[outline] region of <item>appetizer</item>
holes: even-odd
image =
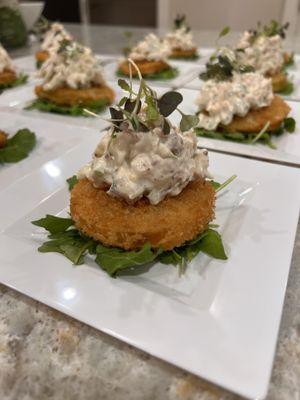
[[[170,49],[168,45],[154,34],[151,33],[146,36],[144,40],[140,42],[134,47],[131,50],[128,57],[134,61],[138,67],[143,77],[147,79],[157,79],[155,80],[164,79],[162,80],[172,79],[178,75],[177,69],[172,67],[167,63],[167,59],[170,53]],[[137,71],[131,68],[126,59],[122,59],[119,65],[117,74],[121,76],[130,76],[131,73],[133,77],[138,77]]]
[[[10,137],[4,131],[0,130],[0,164],[7,163],[13,163],[18,162],[26,158],[35,146],[36,144],[36,134],[25,128],[18,131],[14,136]]]
[[[32,223],[48,230],[51,238],[39,248],[40,252],[59,252],[77,264],[84,263],[84,256],[88,253],[96,256],[95,260],[109,275],[114,276],[129,268],[138,268],[155,260],[183,267],[201,251],[217,259],[226,259],[221,237],[209,224],[213,220],[217,189],[217,184],[211,180],[208,171],[208,150],[198,148],[196,137],[192,129],[197,118],[183,114],[180,127],[171,126],[167,118],[178,106],[182,100],[181,93],[170,91],[159,98],[140,76],[141,80],[137,96],[133,93],[129,84],[123,80],[119,80],[120,86],[130,93],[115,107],[110,109],[112,126],[103,137],[95,150],[92,161],[83,167],[69,182],[71,189],[70,212],[72,218],[63,218],[49,215]]]
[[[194,60],[198,58],[197,49],[190,28],[187,23],[184,15],[182,16],[178,15],[174,22],[174,30],[166,35],[165,42],[169,46],[170,50],[170,58],[179,59]]]
[[[9,56],[7,52],[2,46],[0,43],[0,91],[4,90],[5,89],[10,88],[26,83],[28,77],[27,76],[22,74],[18,75]]]
[[[114,99],[114,91],[104,82],[102,67],[90,49],[79,44],[80,43],[63,40],[57,52],[52,52],[50,56],[43,64],[37,75],[39,77],[44,79],[41,85],[36,86],[35,91],[38,98],[26,108],[76,116],[81,115],[86,116],[85,109],[98,113],[103,110],[106,106],[112,103]]]
[[[293,91],[293,87],[292,83],[288,81],[287,75],[284,69],[286,63],[291,63],[290,57],[283,49],[283,41],[288,24],[281,26],[275,21],[271,21],[270,24],[262,27],[259,25],[257,30],[249,30],[244,32],[240,38],[236,46],[236,50],[238,61],[242,64],[252,66],[257,71],[272,79],[272,83],[274,92],[285,94],[289,94]]]
[[[259,141],[274,148],[271,137],[280,135],[286,130],[293,133],[295,126],[295,121],[291,118],[287,118],[291,108],[281,97],[274,95],[272,87],[272,80],[257,72],[253,72],[253,67],[242,66],[236,62],[234,52],[227,50],[227,56],[221,54],[212,62],[207,65],[207,70],[202,76],[206,81],[201,88],[196,102],[199,109],[199,122],[195,132],[200,136],[243,142],[251,144]]]
[[[66,40],[71,41],[72,37],[64,28],[60,23],[54,23],[49,26],[49,30],[46,32],[40,51],[36,52],[36,56],[37,68],[40,68],[44,61],[48,59],[51,53],[55,52],[59,49],[61,41]]]

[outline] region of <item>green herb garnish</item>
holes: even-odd
[[[109,102],[105,99],[98,100],[86,106],[81,105],[67,106],[58,105],[50,101],[43,99],[35,99],[29,106],[25,107],[25,110],[33,110],[35,109],[40,111],[75,116],[87,116],[86,112],[83,110],[87,109],[96,114],[100,113],[108,106]]]
[[[10,83],[2,84],[0,82],[0,90],[2,90],[16,87],[22,85],[26,83],[28,79],[28,75],[20,74],[17,78],[17,79]]]
[[[170,67],[170,68],[163,70],[159,72],[149,74],[145,74],[142,76],[146,79],[151,80],[169,80],[173,79],[178,76],[179,72],[177,68],[174,68]],[[127,77],[128,79],[128,76],[119,70],[117,72],[117,76],[123,77]]]
[[[77,183],[78,183],[78,179],[76,175],[73,175],[73,176],[67,179],[67,182],[68,186],[70,192]]]
[[[270,23],[263,26],[260,22],[257,24],[257,28],[253,30],[249,30],[252,36],[252,41],[256,40],[259,36],[263,36],[270,37],[277,35],[284,39],[286,36],[286,31],[287,31],[289,27],[289,23],[284,23],[286,24],[282,25],[281,26],[279,22],[275,20],[271,20]]]
[[[290,53],[289,56],[288,60],[285,61],[284,66],[286,68],[288,68],[294,65],[295,63],[295,57],[294,59],[295,54],[294,53]]]
[[[225,55],[219,55],[211,58],[211,59],[206,65],[206,71],[199,75],[200,79],[205,80],[213,79],[219,81],[228,80],[232,78],[234,72],[242,73],[253,72],[254,70],[253,66],[239,64],[237,61],[231,60]]]
[[[0,149],[0,163],[13,163],[18,162],[27,157],[31,150],[35,147],[36,143],[36,137],[34,133],[27,129],[21,129],[12,137],[8,139],[4,147]]]

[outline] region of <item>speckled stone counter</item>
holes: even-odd
[[[5,287],[0,285],[0,400],[42,400],[46,399],[65,400],[100,400],[104,399],[115,400],[123,399],[138,400],[236,400],[238,397],[166,363],[148,355],[104,334]],[[268,397],[269,400],[300,400],[300,226],[299,224],[295,245],[275,360]],[[88,34],[94,48],[105,53],[117,53],[122,45],[120,42],[121,28],[94,28]],[[32,48],[14,52],[15,56],[29,54]],[[146,30],[137,30],[138,35],[142,36]],[[81,28],[75,26],[77,34]],[[110,45],[105,44],[108,37]],[[207,40],[206,45],[212,44]],[[101,37],[101,44],[97,37]]]

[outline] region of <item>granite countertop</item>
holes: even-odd
[[[73,399],[96,400],[105,399],[116,400],[120,399],[141,400],[235,400],[240,398],[179,369],[117,340],[92,328],[72,319],[4,286],[0,285],[0,400],[42,400],[46,399],[65,400]],[[268,397],[269,400],[298,400],[300,395],[300,224],[297,233],[275,360]],[[80,31],[85,33],[87,40],[96,51],[107,53],[119,53],[121,45],[120,36],[124,29],[103,27],[84,28],[76,26],[70,26],[77,38]],[[13,52],[15,56],[29,54],[34,51],[34,47]],[[213,35],[203,32],[202,39],[207,35],[205,46],[212,45]],[[144,29],[136,29],[136,36],[140,37],[148,30]],[[105,39],[109,37],[110,48]],[[102,39],[95,44],[97,37]]]

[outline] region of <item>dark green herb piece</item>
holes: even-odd
[[[291,117],[287,117],[289,118],[285,118],[283,122],[284,128],[287,132],[292,133],[295,131],[296,123],[295,119]]]
[[[289,23],[286,23],[282,25],[277,21],[275,20],[271,20],[270,23],[263,26],[259,23],[257,24],[257,28],[254,30],[249,30],[249,31],[252,35],[252,39],[253,41],[260,36],[264,36],[269,37],[277,35],[281,36],[284,39],[286,36],[286,31],[287,31],[289,27]]]
[[[220,33],[219,32],[218,39],[220,39],[220,38],[225,36],[230,32],[230,28],[229,26],[225,26]]]
[[[35,99],[29,106],[25,107],[25,110],[33,110],[35,109],[43,112],[47,112],[75,116],[82,116],[86,117],[89,115],[83,110],[86,109],[97,114],[103,111],[108,105],[108,101],[104,99],[98,100],[92,103],[87,106],[76,105],[72,106],[61,106],[47,100],[41,99]]]
[[[36,137],[34,133],[27,129],[21,129],[12,137],[7,140],[6,146],[0,149],[0,163],[11,163],[18,162],[27,157],[31,150],[35,147],[36,143]]]
[[[230,60],[227,56],[222,55],[218,55],[211,58],[211,59],[206,65],[206,71],[199,75],[200,79],[205,80],[213,79],[218,81],[227,80],[233,77],[233,72],[243,73],[254,72],[254,67],[247,65],[242,65],[235,61]]]
[[[77,183],[78,183],[78,179],[76,175],[74,175],[66,180],[68,185],[69,190],[70,192]]]
[[[162,95],[158,101],[158,107],[161,114],[165,117],[169,116],[173,111],[175,111],[178,106],[182,101],[183,99],[182,95],[179,92],[171,91]]]
[[[20,74],[15,81],[14,81],[10,83],[2,84],[0,82],[0,90],[2,90],[16,87],[22,85],[26,83],[28,79],[28,75]]]

